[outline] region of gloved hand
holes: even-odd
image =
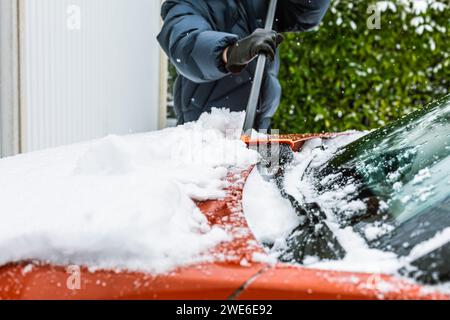
[[[277,48],[284,40],[283,36],[275,31],[266,31],[263,29],[257,29],[249,36],[240,40],[228,48],[226,54],[226,69],[232,73],[239,73],[256,57],[260,54],[265,54],[272,62],[275,58]]]

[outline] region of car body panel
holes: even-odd
[[[183,267],[164,275],[152,275],[144,273],[101,271],[91,272],[85,268],[81,268],[79,289],[70,286],[72,273],[66,267],[25,263],[7,265],[0,268],[0,299],[79,300],[96,299],[169,299],[178,300],[187,299],[212,300],[235,299],[356,299],[450,299],[450,295],[442,294],[435,290],[427,289],[403,279],[382,275],[350,273],[307,269],[303,267],[284,264],[272,264],[264,261],[264,250],[251,232],[242,209],[242,196],[245,182],[253,167],[230,173],[228,179],[230,183],[226,198],[222,200],[199,202],[198,206],[208,219],[211,225],[221,226],[233,236],[231,241],[221,244],[210,252],[211,262]],[[311,135],[310,138],[317,138],[321,135]]]
[[[430,290],[405,280],[395,278],[387,275],[377,274],[351,273],[322,270],[309,269],[291,265],[281,264],[274,268],[270,268],[251,283],[239,298],[245,300],[249,299],[262,300],[272,299],[291,300],[373,300],[382,299],[397,300],[422,299],[426,300],[445,299],[450,299],[449,295],[442,294],[434,290]]]

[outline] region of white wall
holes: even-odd
[[[18,40],[17,0],[0,0],[0,157],[13,155],[19,152],[20,148],[19,125],[20,121],[19,112],[19,85]]]
[[[25,152],[104,136],[108,134],[124,134],[158,129],[160,118],[159,110],[160,96],[160,50],[155,38],[160,28],[160,0],[19,0],[20,5],[21,61],[21,151]]]

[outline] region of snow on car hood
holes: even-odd
[[[209,259],[203,253],[229,237],[225,231],[216,227],[211,228],[192,200],[218,199],[224,196],[225,178],[229,166],[246,167],[257,162],[257,153],[247,149],[235,133],[243,121],[243,114],[214,109],[211,114],[203,115],[199,121],[182,126],[153,133],[133,135],[123,137],[111,136],[99,140],[41,151],[0,160],[0,265],[27,260],[34,260],[60,265],[74,264],[87,266],[93,269],[126,269],[135,271],[164,272],[183,264]]]

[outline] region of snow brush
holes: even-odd
[[[323,259],[340,259],[345,255],[345,251],[341,246],[326,222],[326,216],[317,205],[300,203],[285,190],[284,181],[286,169],[290,166],[294,158],[294,152],[298,152],[305,142],[315,136],[322,138],[331,138],[336,134],[310,135],[271,135],[259,136],[252,140],[252,136],[267,58],[265,54],[260,54],[257,61],[257,65],[250,95],[246,110],[246,115],[243,128],[242,139],[250,148],[256,147],[261,156],[261,160],[257,167],[262,177],[267,180],[274,180],[283,198],[288,199],[293,208],[302,219],[303,223],[291,234],[287,240],[291,245],[291,249],[281,256],[282,260],[294,259],[298,262],[303,262],[306,257],[314,254]],[[265,31],[272,31],[278,2],[277,0],[270,0],[265,26]]]
[[[251,136],[252,131],[254,126],[260,94],[264,73],[265,68],[267,60],[267,56],[263,54],[258,55],[257,65],[250,95],[246,110],[246,115],[243,130],[243,136]],[[267,16],[264,29],[267,31],[272,31],[274,23],[278,0],[270,0]]]

